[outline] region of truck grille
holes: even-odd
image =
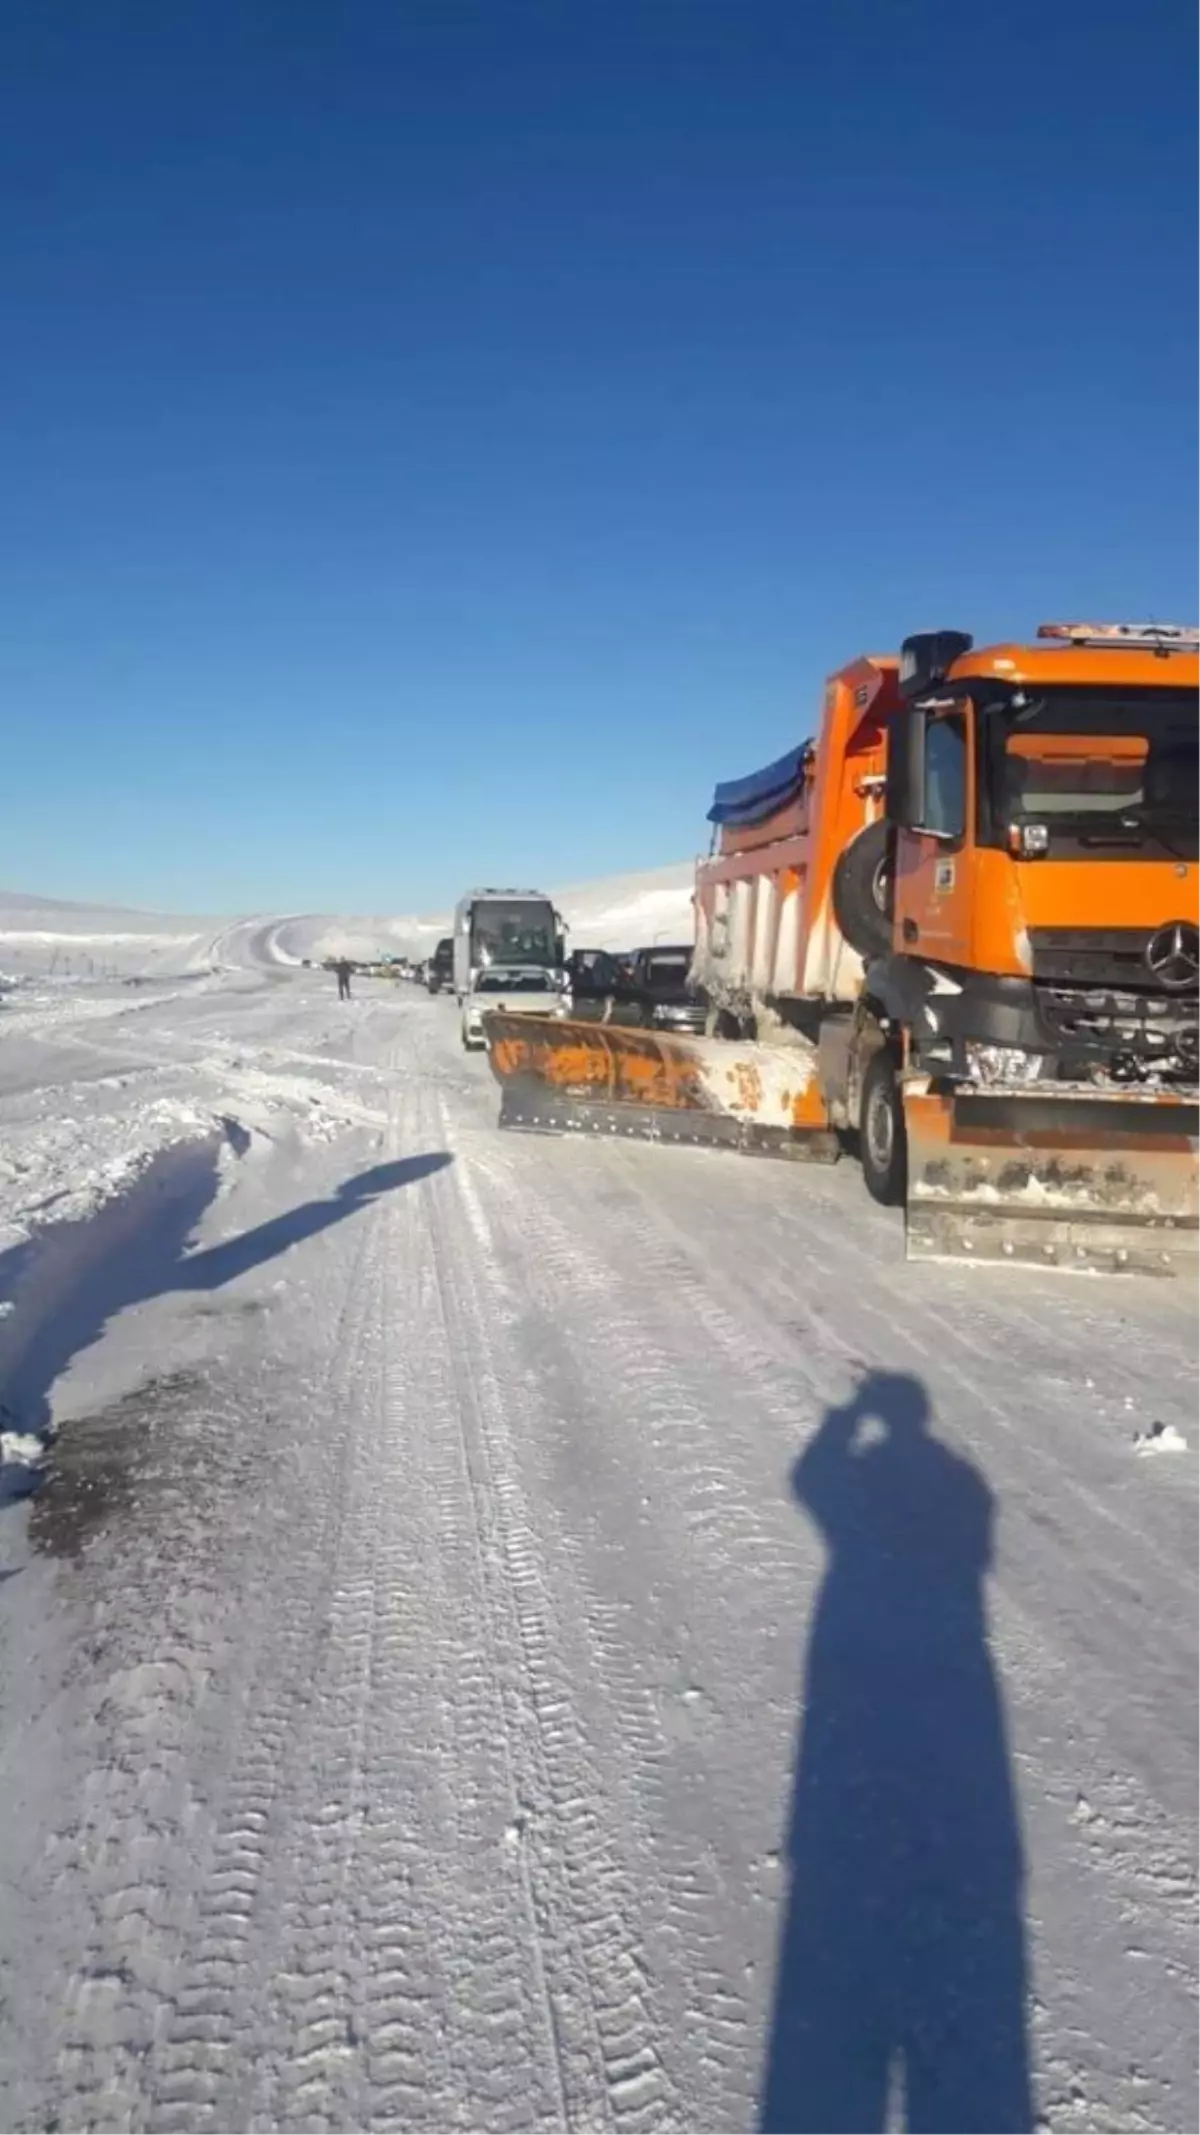
[[[1148,1068],[1158,1062],[1183,1061],[1194,1074],[1197,1058],[1197,1004],[1148,992],[1128,993],[1097,987],[1062,987],[1047,985],[1039,989],[1038,1002],[1044,1027],[1064,1053],[1126,1057]]]
[[[1153,931],[1140,928],[1098,929],[1054,929],[1035,928],[1029,930],[1033,979],[1080,989],[1099,987],[1141,992],[1153,990],[1154,981],[1144,958]]]

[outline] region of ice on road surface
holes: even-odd
[[[1196,1364],[1191,1286],[905,1264],[900,1220],[874,1206],[851,1163],[826,1171],[673,1148],[502,1135],[487,1061],[461,1053],[452,1002],[365,980],[341,1007],[299,921],[262,920],[147,959],[139,987],[110,972],[27,975],[0,1010],[0,1333],[8,1501],[0,1510],[0,2126],[27,2129],[1182,2129],[1196,2126]]]

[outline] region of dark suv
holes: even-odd
[[[597,949],[581,949],[573,952],[566,963],[572,1015],[582,1020],[630,1020],[616,1013],[617,1009],[627,1007],[632,999],[631,983],[623,962],[610,952]]]
[[[658,945],[637,951],[632,962],[629,983],[641,1013],[639,1019],[643,1025],[665,1030],[703,1034],[706,1030],[708,1002],[703,990],[692,986],[689,980],[692,958],[691,944],[683,945]]]
[[[426,983],[430,994],[436,994],[453,982],[453,938],[444,938],[438,942],[433,957],[429,960]]]
[[[602,950],[580,950],[573,953],[568,966],[573,1014],[580,1019],[609,1021],[621,1025],[696,1033],[705,1032],[708,1002],[702,991],[688,984],[692,953],[689,945],[659,945],[619,957]]]

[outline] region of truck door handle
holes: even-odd
[[[904,918],[902,925],[902,932],[905,942],[916,942],[919,936],[919,929],[917,923],[911,918]]]

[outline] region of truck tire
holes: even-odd
[[[895,1056],[889,1047],[883,1045],[871,1056],[863,1080],[860,1111],[860,1161],[867,1190],[875,1200],[886,1207],[901,1204],[905,1198],[907,1161],[903,1106]]]
[[[848,942],[864,959],[887,954],[892,948],[892,919],[891,826],[882,820],[865,827],[842,852],[833,871],[832,893],[834,912],[839,928]]]

